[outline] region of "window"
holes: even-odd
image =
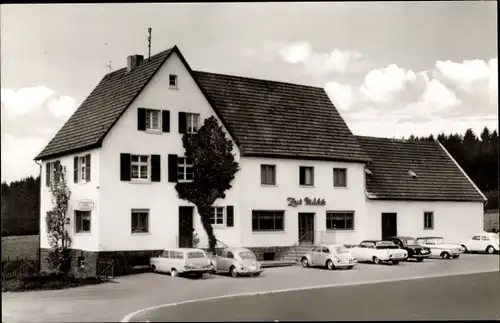
[[[46,186],[48,187],[53,180],[54,182],[55,176],[55,171],[59,164],[59,168],[60,166],[60,161],[56,160],[58,161],[51,162],[47,162],[46,165]]]
[[[178,157],[178,181],[192,181],[194,176],[193,175],[193,162],[191,159],[184,157]]]
[[[264,185],[276,185],[276,166],[274,165],[261,165],[261,184]]]
[[[322,253],[330,253],[329,249],[326,247],[322,247]]]
[[[490,240],[489,237],[485,236],[481,236],[481,240],[485,241],[489,241]]]
[[[350,211],[345,212],[331,211],[327,211],[326,216],[326,224],[327,230],[354,230],[354,212]]]
[[[187,125],[186,130],[187,128],[187,133],[196,133],[199,129],[199,124],[200,116],[199,114],[187,113],[186,114],[186,119]]]
[[[75,229],[76,233],[90,233],[91,227],[91,212],[89,211],[75,211]]]
[[[169,252],[170,251],[166,250],[164,252],[163,250],[162,257],[165,258],[169,258]]]
[[[232,259],[234,259],[234,254],[230,251],[228,251],[227,254],[227,258]]]
[[[472,240],[477,240],[475,241],[480,240],[480,236],[473,236]]]
[[[335,168],[333,169],[334,177],[334,187],[347,187],[347,177],[346,179],[347,173],[347,169],[343,168]]]
[[[169,87],[172,87],[177,88],[177,75],[170,74],[169,77]]]
[[[149,215],[149,210],[132,210],[131,217],[131,223],[132,233],[148,233],[149,231],[148,221]]]
[[[212,207],[211,209],[211,213],[210,220],[212,225],[217,226],[222,226],[225,224],[224,217],[224,207]]]
[[[300,166],[300,175],[299,173],[300,179],[300,185],[311,186],[315,185],[314,184],[314,169],[315,168],[311,167]]]
[[[146,130],[150,130],[161,131],[161,111],[159,110],[146,109]]]
[[[131,155],[131,179],[145,180],[149,179],[149,156],[145,155]]]
[[[424,212],[424,229],[433,229],[433,212]]]
[[[284,211],[252,211],[252,231],[284,231]]]

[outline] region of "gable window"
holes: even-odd
[[[90,233],[91,229],[91,212],[89,211],[75,211],[75,232],[78,233]]]
[[[215,226],[222,226],[225,224],[224,213],[224,207],[212,207],[211,209],[211,213],[210,220],[211,224]]]
[[[299,173],[299,177],[300,185],[307,186],[313,186],[314,184],[314,167],[312,167],[300,166]]]
[[[159,131],[161,130],[161,110],[146,109],[146,130],[150,130]]]
[[[326,226],[327,230],[354,230],[354,211],[326,211]]]
[[[132,210],[131,215],[131,232],[134,233],[148,233],[149,231],[149,210],[145,209],[146,210]]]
[[[252,231],[284,231],[284,211],[252,211]]]
[[[177,88],[177,75],[171,74],[169,76],[169,87],[173,88]]]
[[[149,178],[149,156],[147,155],[131,155],[131,179],[140,180],[148,180]]]
[[[276,185],[276,165],[261,165],[261,184],[264,185]]]
[[[200,116],[199,114],[190,113],[186,113],[186,120],[187,124],[186,129],[187,129],[187,133],[194,133],[198,132],[199,128],[199,124]]]
[[[184,157],[178,157],[178,181],[192,181],[194,176],[193,175],[193,162],[191,159]]]
[[[347,169],[345,168],[335,168],[333,169],[334,179],[334,187],[347,187]]]
[[[424,212],[424,229],[433,229],[434,227],[434,223],[433,212]]]

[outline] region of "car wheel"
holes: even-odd
[[[174,268],[172,268],[170,273],[171,275],[171,277],[177,277],[179,276],[178,271]]]
[[[392,261],[393,266],[394,265],[398,265],[399,263],[399,261]]]
[[[350,270],[354,268],[353,266],[348,266],[347,268]]]
[[[156,268],[155,265],[152,265],[151,268],[152,272],[156,272]]]
[[[417,258],[417,262],[422,262],[424,259],[425,258]]]
[[[236,278],[238,275],[238,273],[235,267],[233,265],[230,269],[230,273],[233,278]]]
[[[254,276],[259,276],[261,274],[259,273],[255,273]]]
[[[462,249],[463,247],[463,252],[468,252],[468,250],[466,246],[465,245],[461,245]]]
[[[202,278],[203,277],[203,273],[195,273],[195,278]]]
[[[326,266],[328,270],[332,270],[336,268],[335,267],[332,261],[330,260],[328,260],[326,264]]]
[[[448,259],[450,258],[450,254],[447,252],[443,252],[442,254],[441,252],[441,257],[444,259]]]
[[[304,256],[301,260],[301,262],[302,266],[306,268],[309,267],[309,263],[307,258],[305,257]]]
[[[456,255],[452,257],[455,259],[459,258],[459,255]]]
[[[380,259],[377,257],[373,257],[373,263],[376,264],[380,264]]]
[[[489,246],[486,248],[486,252],[489,254],[491,254],[495,253],[495,250],[493,246]]]

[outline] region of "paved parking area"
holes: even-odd
[[[454,260],[429,259],[422,262],[403,262],[396,266],[360,264],[353,270],[328,271],[320,268],[304,268],[297,266],[266,269],[260,277],[243,277],[235,279],[227,276],[211,275],[205,279],[172,278],[165,275],[149,273],[130,276],[117,277],[114,282],[93,286],[88,286],[64,290],[15,293],[2,293],[2,322],[19,322],[118,321],[128,314],[147,307],[201,298],[213,297],[231,294],[262,292],[293,288],[316,287],[327,285],[360,283],[445,275],[492,271],[499,271],[500,259],[498,255],[465,254]]]

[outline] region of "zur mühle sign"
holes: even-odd
[[[94,201],[90,199],[83,199],[77,201],[77,210],[80,211],[90,211],[94,209],[95,205]]]
[[[308,197],[306,197],[303,199],[298,199],[290,197],[287,198],[288,204],[288,206],[296,207],[297,206],[305,204],[305,205],[312,206],[317,205],[322,206],[326,205],[326,203],[325,199],[315,198],[312,199]]]

